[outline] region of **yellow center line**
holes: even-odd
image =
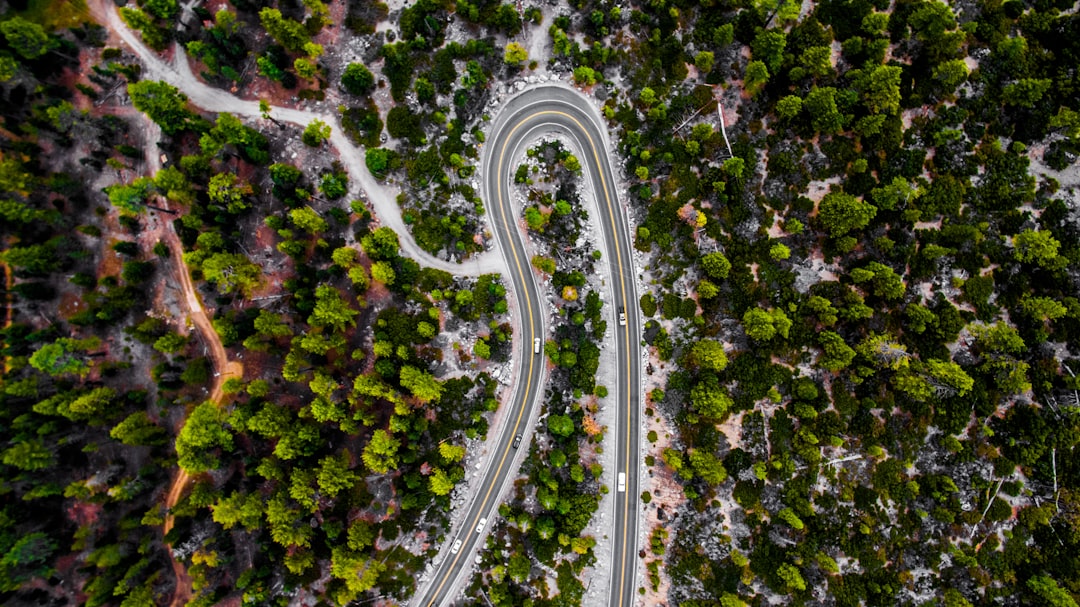
[[[509,212],[502,194],[503,166],[507,143],[522,124],[533,116],[529,116],[519,121],[510,131],[501,149],[496,167],[497,174],[496,185],[499,208],[503,211],[503,222],[508,238],[512,240],[511,228],[508,220]],[[529,354],[529,345],[538,336],[533,332],[534,320],[532,305],[527,305],[530,334],[530,339],[523,342],[523,350],[528,358],[528,370],[524,395],[528,398],[530,392],[535,358],[535,353]],[[453,577],[452,573],[460,559],[466,551],[460,551],[452,560],[446,573],[433,594],[428,606],[432,605],[447,582]],[[466,534],[471,533],[479,521],[492,492],[498,483],[492,482],[485,493],[477,516],[465,530]],[[510,248],[513,255],[516,270],[523,285],[527,277],[523,271],[516,247],[511,244]],[[498,478],[508,456],[512,450],[512,441],[504,450],[495,471],[494,479]],[[521,406],[511,433],[516,435],[521,423],[522,416],[527,407]],[[523,292],[522,297],[528,297]]]
[[[555,110],[541,110],[520,119],[507,134],[496,165],[496,188],[499,207],[503,212],[503,224],[510,239],[511,229],[508,219],[509,214],[503,195],[504,163],[507,145],[515,132],[527,122],[544,115],[557,115],[572,121],[588,141],[599,175],[615,243],[617,265],[619,272],[619,283],[624,309],[632,304],[627,299],[619,233],[615,221],[615,213],[603,165],[600,161],[599,152],[595,143],[580,121],[567,113]],[[631,361],[628,347],[627,352],[625,397],[627,410],[627,417],[624,467],[628,472],[630,467],[631,418],[632,410]],[[619,604],[623,605],[626,572],[628,545],[627,541],[630,497],[624,496],[623,550],[620,567]],[[453,558],[446,573],[433,594],[428,606],[434,604],[437,596],[452,576],[452,572],[465,551],[461,551]],[[492,482],[485,493],[477,516],[465,530],[466,535],[476,526],[497,483]],[[516,247],[511,246],[516,271],[523,284],[526,279]],[[529,368],[525,392],[526,398],[530,391],[535,355],[529,355]],[[502,453],[495,475],[496,479],[513,447],[509,443]],[[515,421],[513,432],[517,432],[526,407],[522,406]],[[534,321],[532,306],[527,306],[530,331]],[[623,327],[628,346],[630,340],[629,323]],[[527,354],[528,340],[523,343]],[[537,338],[533,331],[531,339]]]

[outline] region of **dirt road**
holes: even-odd
[[[399,237],[401,252],[422,264],[460,275],[476,276],[487,273],[506,273],[501,251],[493,250],[479,255],[463,264],[438,259],[419,247],[404,224],[397,202],[398,191],[377,181],[368,170],[362,154],[346,137],[335,115],[290,108],[272,107],[269,114],[276,120],[306,126],[317,118],[332,127],[330,141],[350,175],[351,183],[359,184],[381,223],[395,230]],[[166,62],[144,45],[135,33],[128,29],[119,16],[116,6],[108,0],[87,0],[90,13],[143,61],[143,78],[163,80],[181,90],[195,106],[210,112],[227,112],[250,119],[262,120],[258,99],[241,99],[225,91],[209,87],[194,77],[183,49],[173,48],[173,62]],[[243,376],[243,366],[237,361],[229,361],[223,346],[202,305],[183,260],[183,251],[177,235],[169,225],[160,230],[162,240],[169,248],[181,286],[190,322],[201,335],[209,351],[216,379],[210,396],[212,402],[220,405],[223,385],[228,378]],[[191,599],[191,582],[182,563],[173,558],[172,564],[178,585],[170,605],[180,607]],[[190,475],[180,468],[169,489],[164,503],[169,511],[176,505],[191,481]],[[146,144],[147,161],[152,174],[161,167],[149,131]],[[166,513],[163,533],[168,534],[176,523],[173,514]]]
[[[144,247],[159,240],[169,248],[172,274],[178,281],[183,294],[181,302],[186,311],[187,325],[199,334],[208,351],[212,366],[214,379],[208,399],[218,405],[222,402],[224,382],[231,378],[243,378],[243,365],[238,361],[230,361],[223,345],[199,297],[183,257],[183,249],[178,236],[164,214],[152,222],[153,228],[143,233]],[[166,514],[162,533],[167,536],[176,521],[170,511],[175,507],[192,480],[189,474],[180,467],[171,484],[165,500]],[[143,148],[147,172],[152,176],[162,168],[160,158],[155,144],[160,137],[160,128],[143,115],[138,118],[145,122]],[[191,581],[182,563],[170,555],[176,582],[176,588],[171,603],[172,607],[180,607],[191,599]],[[159,204],[164,208],[169,208],[169,201],[163,199]]]
[[[306,126],[317,118],[332,127],[330,142],[338,153],[350,176],[350,183],[358,183],[366,194],[376,216],[382,224],[392,228],[398,234],[402,254],[414,259],[422,265],[439,269],[458,275],[476,276],[488,273],[505,273],[505,266],[500,251],[492,250],[478,255],[473,259],[461,264],[436,258],[419,247],[406,227],[397,202],[398,189],[379,183],[368,170],[362,154],[345,136],[336,115],[332,114],[271,106],[270,115],[276,120]],[[210,112],[226,112],[252,119],[262,119],[258,99],[241,99],[223,90],[213,88],[198,80],[192,72],[185,53],[182,49],[173,48],[173,62],[166,62],[142,43],[137,34],[126,27],[120,17],[114,4],[109,0],[87,0],[91,14],[117,35],[144,63],[143,78],[161,80],[173,85],[186,94],[193,105]]]

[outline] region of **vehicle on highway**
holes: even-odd
[[[522,434],[518,433],[515,437],[513,441],[513,448],[516,449],[518,448],[521,442],[522,438]]]
[[[455,540],[454,544],[452,545],[451,552],[453,554],[457,554],[459,551],[461,547],[462,543],[462,539],[458,538],[460,539]]]
[[[618,318],[620,326],[626,326],[626,316],[624,307],[620,305],[619,310],[619,314]]]
[[[620,472],[618,475],[618,486],[617,488],[618,492],[626,492],[626,473]]]
[[[534,345],[534,354],[536,354],[540,353],[540,350],[541,342],[540,338],[534,338],[533,347]]]
[[[477,525],[475,529],[476,533],[481,533],[486,525],[487,521],[487,519],[485,518],[481,518]]]

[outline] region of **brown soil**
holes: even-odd
[[[68,319],[72,317],[83,310],[84,303],[79,295],[73,292],[69,292],[61,294],[58,310],[60,314],[63,318]],[[9,320],[7,324],[10,324],[10,318]]]
[[[213,328],[195,289],[186,265],[183,261],[183,251],[177,235],[173,230],[165,228],[166,222],[160,222],[159,232],[162,242],[168,246],[174,275],[178,279],[184,295],[181,299],[187,309],[189,319],[202,336],[209,352],[215,375],[215,381],[209,400],[219,405],[223,395],[223,384],[228,378],[243,378],[243,367],[240,362],[229,360],[217,333]],[[177,607],[185,604],[191,599],[191,581],[182,563],[173,558],[172,565],[177,582],[177,587],[170,605]],[[167,512],[174,508],[190,483],[191,476],[181,468],[173,481],[166,496],[165,505]],[[176,523],[170,511],[166,516],[162,532],[167,535]]]

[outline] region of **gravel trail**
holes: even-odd
[[[350,183],[359,183],[380,222],[397,232],[402,253],[423,265],[461,275],[476,276],[489,273],[505,273],[504,260],[496,248],[477,255],[464,263],[457,263],[436,258],[419,247],[404,223],[396,200],[399,191],[395,188],[379,183],[367,169],[363,155],[345,136],[336,116],[332,114],[271,106],[271,115],[277,120],[305,126],[317,118],[332,127],[330,141],[350,175]],[[180,89],[195,106],[210,112],[226,112],[251,119],[262,119],[258,100],[243,99],[222,90],[210,87],[197,79],[192,72],[185,52],[174,44],[173,62],[166,62],[142,43],[138,36],[123,23],[114,4],[106,0],[87,0],[92,14],[99,18],[108,29],[116,34],[144,63],[144,77],[164,81]]]

